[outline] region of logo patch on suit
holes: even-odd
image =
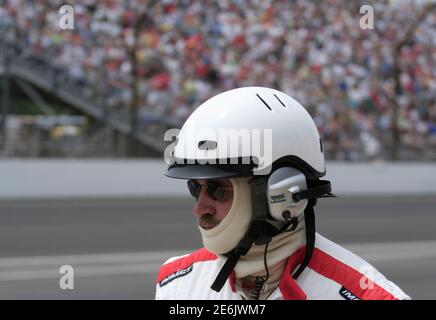
[[[341,287],[339,294],[346,300],[360,300],[357,296],[344,287]]]
[[[159,286],[162,287],[166,285],[172,281],[176,279],[184,276],[190,273],[193,269],[193,265],[191,265],[186,268],[181,270],[179,270],[172,274],[166,277],[162,280],[159,282]]]

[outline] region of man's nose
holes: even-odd
[[[215,214],[216,209],[215,208],[215,202],[209,195],[203,186],[202,188],[197,201],[193,209],[193,214],[198,217],[199,217],[205,214]]]

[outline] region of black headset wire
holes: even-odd
[[[271,241],[271,240],[267,242],[265,246],[264,253],[264,266],[266,271],[265,282],[269,279],[269,275],[270,276],[268,267],[267,262],[267,253],[268,247]]]
[[[255,280],[255,283],[253,295],[250,297],[255,300],[259,300],[260,293],[262,289],[264,284],[266,283],[269,278],[270,274],[269,273],[269,269],[267,263],[267,251],[271,240],[265,244],[264,255],[263,254],[264,266],[266,271],[266,275],[265,277],[257,276]]]

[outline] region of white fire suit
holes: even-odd
[[[327,299],[332,300],[384,300],[411,299],[398,286],[388,280],[384,276],[368,263],[359,257],[342,247],[316,233],[315,247],[310,262],[301,275],[295,281],[291,276],[303,259],[305,247],[301,248],[289,256],[284,272],[280,279],[278,287],[271,293],[268,299],[273,300]],[[226,259],[223,259],[203,248],[191,254],[170,259],[164,263],[159,272],[156,287],[156,299],[183,299],[216,300],[220,299],[235,300],[243,300],[244,294],[238,291],[235,285],[235,277],[233,272],[220,292],[215,292],[210,288]]]

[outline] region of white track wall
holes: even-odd
[[[91,198],[118,197],[189,197],[185,181],[164,177],[165,163],[159,160],[44,160],[37,159],[27,160],[11,159],[9,160],[0,160],[0,199],[41,198],[66,198],[87,197]],[[327,174],[326,178],[331,180],[334,192],[340,196],[360,196],[419,195],[436,194],[436,164],[430,163],[346,163],[332,162],[327,164]]]

